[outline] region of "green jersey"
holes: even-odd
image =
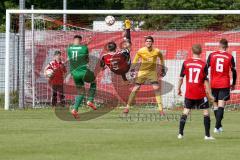
[[[85,82],[90,83],[90,87],[89,91],[88,102],[93,102],[96,91],[96,86],[95,77],[94,73],[87,68],[87,65],[89,61],[88,47],[85,45],[70,45],[67,49],[67,53],[70,67],[70,71],[73,78],[75,84],[77,88],[84,87],[84,84]],[[75,98],[75,100],[74,109],[77,111],[83,100],[85,95],[79,90],[78,89],[78,94]]]
[[[85,45],[70,45],[67,50],[68,57],[70,64],[70,70],[71,72],[75,70],[85,70],[87,69],[87,65],[89,60],[87,59],[89,58],[88,55],[88,47]]]

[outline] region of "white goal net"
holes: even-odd
[[[160,81],[163,104],[165,108],[174,108],[183,106],[183,98],[177,95],[176,87],[182,63],[186,58],[191,57],[191,46],[197,43],[202,45],[203,49],[202,59],[205,60],[211,52],[218,50],[218,43],[221,38],[226,38],[229,42],[229,48],[228,52],[234,56],[238,74],[240,74],[239,66],[240,38],[240,11],[209,11],[150,11],[128,11],[124,10],[120,11],[109,10],[105,11],[83,11],[31,10],[8,10],[6,18],[6,53],[2,56],[5,60],[5,109],[17,107],[48,107],[51,103],[52,89],[43,73],[44,68],[53,59],[53,55],[56,50],[61,51],[63,60],[67,61],[66,49],[73,39],[74,35],[81,35],[83,38],[83,43],[88,43],[90,58],[90,62],[89,66],[96,76],[97,80],[97,88],[96,103],[110,103],[115,100],[120,106],[125,105],[132,88],[133,84],[128,85],[123,82],[121,76],[114,75],[107,69],[103,71],[99,68],[100,57],[106,52],[105,47],[109,41],[114,41],[119,45],[123,40],[123,22],[127,15],[132,22],[131,35],[132,46],[131,47],[131,59],[133,59],[137,50],[144,46],[144,37],[150,35],[154,38],[154,47],[159,48],[163,53],[167,70],[166,76]],[[155,97],[150,85],[143,85],[134,103],[155,108]],[[71,76],[67,75],[64,82],[64,91],[67,104],[73,103],[76,90]],[[231,99],[227,105],[232,108],[238,108],[240,103],[239,80],[237,80],[236,90],[231,93]],[[114,25],[110,26],[106,25],[104,18],[108,15],[113,15],[116,21]],[[24,22],[22,26],[19,26],[19,14],[24,15]],[[68,19],[67,24],[63,24],[62,15],[67,13]],[[224,25],[220,25],[216,19],[225,19]],[[20,33],[20,27],[25,31]],[[18,41],[13,44],[13,39]],[[23,39],[18,37],[23,35]],[[151,24],[150,20],[154,20]]]

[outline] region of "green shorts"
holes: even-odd
[[[78,69],[80,70],[75,70],[71,72],[71,74],[74,80],[76,86],[83,86],[84,84],[84,82],[90,83],[95,81],[95,76],[93,72],[91,70],[87,69],[81,69],[83,70]]]

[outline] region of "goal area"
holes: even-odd
[[[51,104],[52,90],[47,79],[44,75],[44,69],[48,63],[53,59],[54,51],[61,51],[63,60],[68,66],[66,49],[73,41],[74,35],[81,35],[84,43],[88,45],[90,61],[88,66],[96,74],[97,90],[95,102],[99,104],[113,103],[122,106],[126,105],[127,100],[134,83],[127,84],[123,82],[122,77],[114,74],[108,69],[102,70],[100,67],[100,61],[101,57],[106,51],[106,44],[111,41],[116,42],[118,46],[122,43],[124,31],[123,24],[127,16],[132,21],[131,34],[131,59],[133,59],[137,51],[144,46],[144,37],[151,35],[154,39],[154,47],[159,48],[163,54],[167,71],[167,75],[160,80],[163,106],[170,109],[183,106],[183,97],[177,96],[177,85],[182,64],[185,59],[192,56],[191,47],[194,44],[201,44],[203,51],[201,57],[205,62],[210,53],[219,49],[217,44],[221,38],[226,38],[229,42],[229,47],[228,52],[232,54],[235,60],[238,75],[240,75],[240,68],[239,64],[240,56],[240,10],[6,10],[6,14],[5,55],[1,55],[4,59],[4,88],[3,92],[5,97],[4,107],[6,111],[12,108],[22,107],[38,108],[47,107]],[[142,86],[136,97],[135,104],[153,108],[157,108],[154,93],[151,86],[147,84]],[[73,80],[69,71],[64,79],[64,88],[65,98],[69,106],[74,102],[74,97],[77,93]],[[238,78],[236,84],[236,90],[231,92],[231,99],[227,103],[228,108],[238,109],[240,106],[240,86]],[[107,15],[111,15],[115,17],[115,24],[109,27],[103,20]],[[62,15],[67,15],[67,22],[63,23]],[[185,81],[182,88],[184,92],[185,85]],[[89,88],[88,83],[85,88]]]

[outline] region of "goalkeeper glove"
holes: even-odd
[[[135,78],[136,76],[136,74],[135,69],[131,69],[130,72],[130,74],[131,78]]]
[[[125,29],[130,29],[131,27],[131,21],[128,19],[126,19],[124,23],[125,27]]]

